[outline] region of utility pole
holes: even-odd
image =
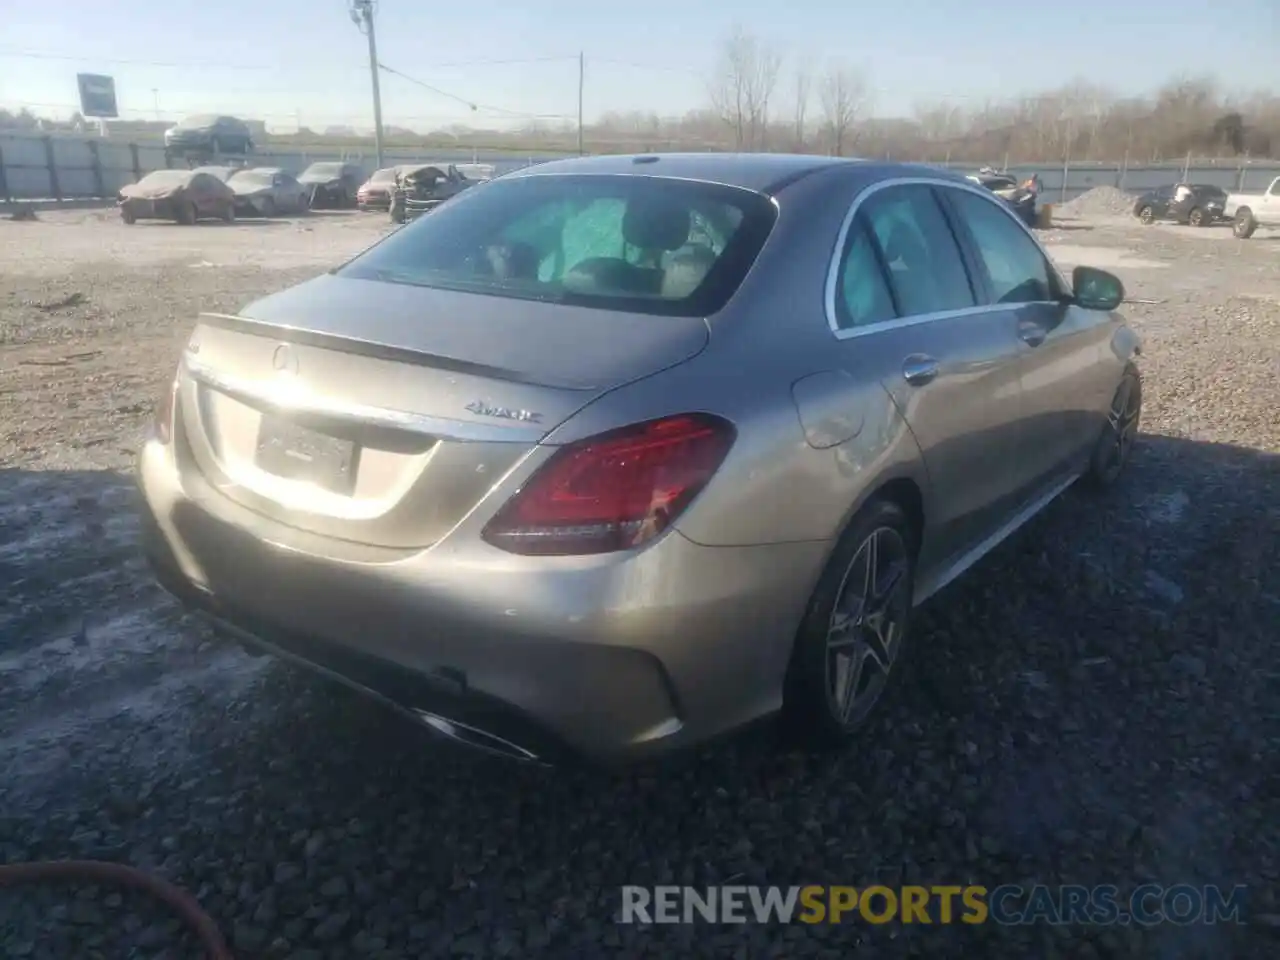
[[[155,118],[158,123],[161,120],[158,94],[158,88],[152,88],[151,92],[153,93],[153,102]]]
[[[374,0],[351,0],[350,15],[353,22],[367,36],[372,85],[376,159],[376,168],[381,169],[384,164],[383,129],[379,77],[379,64],[377,53],[374,20]]]
[[[584,145],[583,111],[584,91],[585,61],[584,52],[580,51],[578,62],[579,68],[578,91],[578,105],[577,128],[578,150],[579,156],[584,156]]]

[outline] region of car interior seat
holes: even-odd
[[[655,256],[681,249],[687,244],[692,222],[688,207],[663,201],[629,203],[622,220],[622,239],[629,245]],[[595,257],[581,261],[565,274],[564,283],[566,290],[587,293],[616,293],[626,295],[659,295],[662,291],[665,273],[661,266],[638,266],[621,257]]]

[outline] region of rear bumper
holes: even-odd
[[[453,556],[445,545],[387,562],[351,562],[296,548],[298,533],[243,509],[195,478],[180,479],[171,449],[149,441],[140,458],[146,552],[160,582],[186,604],[207,614],[240,640],[321,670],[422,719],[435,728],[454,723],[454,737],[514,757],[558,763],[572,756],[612,764],[684,747],[748,723],[779,708],[794,632],[826,554],[825,543],[706,549],[674,533],[628,558],[578,564],[531,564],[496,551],[482,566]]]

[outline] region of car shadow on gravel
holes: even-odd
[[[49,781],[63,806],[78,795],[85,808],[73,828],[50,829],[46,808],[11,807],[7,821],[26,856],[71,856],[89,844],[167,874],[195,893],[244,952],[371,943],[389,955],[728,956],[816,956],[857,945],[861,956],[978,955],[1010,947],[1038,957],[1263,957],[1266,928],[1259,926],[927,926],[618,925],[622,884],[1090,884],[1248,884],[1250,916],[1276,915],[1280,780],[1274,763],[1280,704],[1273,650],[1280,599],[1268,572],[1280,566],[1280,457],[1244,448],[1144,434],[1122,486],[1100,500],[1072,492],[918,612],[914,674],[855,745],[836,756],[780,750],[768,728],[619,775],[533,768],[465,753],[375,704],[288,665],[251,660],[196,631],[130,556],[137,539],[118,473],[0,472],[0,582],[11,583],[0,611],[0,661],[8,669],[36,640],[66,634],[74,656],[76,609],[128,610],[156,625],[134,656],[151,665],[134,680],[157,685],[179,663],[192,679],[188,693],[138,729],[117,718],[78,743],[76,771]],[[217,659],[232,672],[201,674],[191,666]],[[139,747],[157,752],[154,762],[136,763]],[[92,675],[70,677],[92,690]]]

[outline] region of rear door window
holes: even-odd
[[[958,245],[941,207],[929,186],[917,183],[886,188],[873,193],[862,205],[859,215],[865,218],[871,234],[875,239],[887,268],[893,296],[903,316],[916,316],[970,308],[976,306],[976,298]]]
[[[864,219],[858,215],[851,224],[837,279],[835,295],[836,325],[840,329],[858,328],[895,319],[897,314],[890,288]]]

